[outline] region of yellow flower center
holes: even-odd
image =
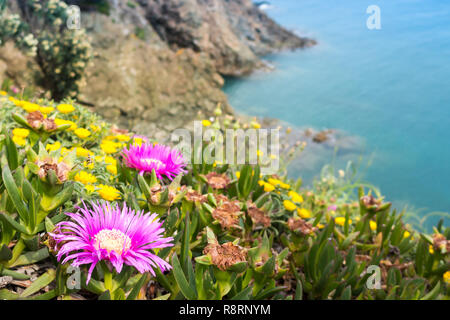
[[[154,163],[154,165],[155,163],[158,169],[160,167],[164,165],[163,164],[160,160],[152,158],[145,158],[141,159],[141,162],[146,163],[144,164],[150,165]]]
[[[97,250],[101,249],[105,249],[109,253],[112,251],[114,251],[119,255],[126,251],[130,249],[131,245],[131,239],[125,234],[119,230],[115,229],[107,230],[109,229],[103,229],[96,234],[95,239],[95,247]]]

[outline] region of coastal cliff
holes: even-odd
[[[212,116],[216,106],[220,103],[225,113],[232,115],[233,111],[221,89],[224,83],[223,76],[242,76],[264,66],[260,56],[281,50],[289,50],[314,45],[315,41],[300,37],[278,25],[249,0],[149,0],[130,1],[112,0],[96,1],[103,4],[102,10],[90,2],[73,0],[65,2],[81,6],[82,11],[81,26],[87,30],[95,54],[86,72],[84,82],[79,95],[79,101],[93,108],[107,119],[137,132],[150,135],[160,139],[175,128],[182,127],[194,119]],[[27,58],[10,45],[0,48],[0,81],[10,78],[19,86],[39,86],[32,81],[33,75],[39,72],[32,60]],[[14,10],[14,0],[10,6]]]

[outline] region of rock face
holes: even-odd
[[[160,139],[167,137],[167,133],[177,128],[184,127],[193,120],[211,116],[218,103],[222,105],[224,112],[229,114],[233,112],[221,90],[224,82],[222,75],[240,75],[248,73],[262,65],[258,56],[283,49],[292,49],[312,45],[314,41],[298,37],[275,23],[248,0],[108,0],[109,15],[90,10],[82,13],[81,24],[88,32],[95,54],[86,72],[86,85],[80,90],[79,101],[92,107],[107,119],[134,131]],[[10,78],[20,85],[32,85],[32,75],[39,71],[30,59],[23,56],[12,46],[0,47],[0,80]],[[69,4],[80,4],[82,1],[70,0]]]
[[[308,46],[314,44],[313,40],[298,37],[277,24],[253,4],[251,0],[155,0],[151,1],[139,0],[140,5],[146,9],[146,16],[153,27],[163,40],[174,46],[184,48],[191,48],[197,52],[206,52],[214,62],[217,69],[221,74],[238,76],[250,72],[261,64],[258,56],[284,49],[293,49]]]

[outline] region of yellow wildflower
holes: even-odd
[[[89,194],[90,193],[91,193],[95,191],[95,187],[92,185],[88,185],[90,184],[86,185],[85,184],[85,188]]]
[[[101,197],[105,200],[109,201],[113,201],[117,199],[120,199],[120,191],[113,187],[106,185],[101,184],[101,185],[97,186],[99,187],[99,191],[98,192]]]
[[[26,144],[26,140],[24,138],[17,136],[13,136],[12,139],[15,144],[21,146],[25,146]]]
[[[61,148],[61,143],[58,141],[56,141],[56,142],[52,144],[48,143],[46,146],[46,150],[50,152],[53,151],[55,151]]]
[[[116,145],[113,143],[107,143],[107,141],[103,141],[100,146],[103,152],[105,152],[107,154],[112,154],[117,152],[118,151]]]
[[[434,254],[434,250],[432,245],[429,245],[429,252],[430,254]]]
[[[261,125],[257,122],[253,121],[250,123],[253,128],[256,129],[260,129],[261,127]]]
[[[93,131],[94,132],[96,132],[100,130],[100,127],[93,124],[91,124],[90,127]]]
[[[25,111],[29,113],[37,111],[41,108],[40,107],[38,104],[35,104],[30,102],[24,101],[26,102],[22,103],[22,107]]]
[[[407,238],[411,236],[409,235],[411,235],[409,231],[405,230],[405,232],[403,234],[403,238]]]
[[[335,219],[335,223],[341,226],[344,226],[345,224],[346,218],[344,217],[336,217]],[[350,218],[348,221],[349,226],[352,222],[352,221]]]
[[[134,137],[133,140],[133,144],[140,146],[142,145],[143,141],[144,140],[140,137]]]
[[[93,153],[89,150],[81,147],[77,147],[75,148],[76,150],[76,155],[79,157],[87,157],[91,155],[93,155]]]
[[[19,138],[24,138],[28,137],[28,136],[30,132],[28,129],[20,128],[14,128],[12,132],[14,136],[21,137]]]
[[[302,203],[304,201],[303,197],[296,192],[294,191],[289,191],[288,195],[292,200],[294,202],[298,203]]]
[[[297,207],[294,203],[289,200],[285,200],[284,199],[283,204],[286,209],[286,210],[291,211],[295,210]]]
[[[90,136],[91,134],[92,133],[88,130],[83,128],[79,128],[74,131],[75,135],[77,135],[79,138],[84,139]]]
[[[120,135],[116,135],[115,138],[120,141],[125,141],[125,142],[130,140],[131,138],[129,136],[122,134],[118,134]]]
[[[83,184],[88,184],[95,183],[97,182],[97,178],[93,175],[85,171],[80,171],[74,176],[75,181],[81,182]]]
[[[94,167],[94,162],[90,161],[91,162],[85,161],[84,160],[83,165],[84,167],[90,169],[91,171]]]
[[[1,92],[0,90],[0,95],[5,96],[7,95],[7,92],[2,90]]]
[[[237,178],[239,179],[240,177],[240,171],[238,171],[235,173]]]
[[[107,171],[114,175],[118,174],[117,173],[117,166],[115,164],[111,164],[106,167]]]
[[[377,223],[374,221],[371,220],[369,221],[370,229],[373,231],[377,230]]]
[[[304,219],[308,219],[311,218],[312,215],[310,210],[303,208],[298,208],[297,211],[300,217]]]
[[[57,106],[58,111],[64,114],[70,113],[74,111],[75,109],[72,105],[68,104],[61,104]]]
[[[202,125],[206,127],[210,126],[212,123],[208,120],[202,120]]]
[[[264,191],[266,192],[270,192],[274,190],[275,188],[274,186],[262,180],[261,179],[258,183],[259,185],[264,187]]]
[[[69,120],[59,119],[60,118],[55,118],[54,121],[57,126],[66,125],[64,124],[68,124],[72,125],[68,128],[68,130],[72,130],[70,131],[77,129],[77,124],[74,122]]]
[[[41,107],[40,106],[39,111],[43,114],[47,115],[50,114],[53,110],[54,112],[54,108],[50,106],[46,106],[44,107],[45,106]]]
[[[446,271],[443,275],[443,279],[445,283],[450,284],[450,271]]]

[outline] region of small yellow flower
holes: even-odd
[[[76,155],[79,157],[87,157],[91,155],[94,155],[92,154],[94,153],[89,150],[81,147],[77,147],[75,148],[76,150]]]
[[[85,161],[84,160],[83,165],[84,167],[90,169],[91,171],[94,167],[94,162],[90,161],[91,162]]]
[[[104,159],[105,163],[112,164],[116,165],[117,161],[116,159],[110,156],[106,156]]]
[[[99,187],[99,191],[98,192],[101,197],[105,200],[109,201],[113,201],[117,199],[120,199],[120,191],[113,187],[106,185],[101,184],[101,185],[97,186]]]
[[[266,192],[270,192],[274,190],[275,188],[274,186],[262,180],[261,180],[257,183],[260,183],[258,184],[264,187],[264,191]]]
[[[403,234],[403,238],[407,238],[411,236],[409,235],[411,235],[409,231],[405,230],[405,232]]]
[[[93,131],[94,132],[96,132],[100,130],[100,127],[93,124],[91,124],[90,127]]]
[[[92,185],[88,185],[90,184],[86,185],[85,184],[85,188],[89,194],[95,191],[95,187]]]
[[[75,109],[72,105],[68,104],[61,104],[57,106],[58,111],[64,114],[70,113],[74,111]]]
[[[345,224],[346,218],[344,217],[336,217],[335,219],[335,223],[341,226],[344,226]],[[352,222],[352,221],[350,218],[348,221],[349,226]]]
[[[277,179],[272,178],[268,178],[268,182],[274,186],[277,186],[281,184],[282,182],[283,184],[283,182]]]
[[[14,128],[12,132],[14,136],[15,136],[23,138],[27,138],[30,132],[28,129],[20,128]]]
[[[116,145],[113,143],[107,143],[107,141],[103,141],[100,147],[101,147],[102,151],[106,153],[107,154],[112,154],[117,152],[118,151]]]
[[[325,226],[324,225],[319,223],[318,225],[317,223],[317,226],[319,229],[323,229]]]
[[[202,120],[202,125],[206,127],[210,126],[212,123],[208,120]]]
[[[261,125],[257,122],[253,121],[249,124],[253,127],[252,128],[256,129],[260,129],[261,127]]]
[[[434,250],[432,245],[429,245],[429,252],[430,254],[434,254]]]
[[[144,141],[143,140],[141,137],[134,137],[133,140],[133,144],[139,146],[141,146]]]
[[[26,140],[23,138],[19,136],[13,136],[12,139],[15,144],[19,146],[25,146],[26,144]]]
[[[79,128],[74,131],[75,135],[77,135],[79,138],[84,139],[90,136],[91,134],[92,133],[88,130],[83,128]]]
[[[257,152],[257,156],[259,157],[263,156],[263,152],[262,151],[258,149]]]
[[[67,129],[71,131],[77,129],[77,124],[75,122],[68,120],[61,119],[57,118],[55,118],[54,121],[57,126],[66,125],[64,124],[68,124],[72,125]]]
[[[290,189],[290,185],[285,183],[281,183],[280,186],[282,188],[287,190]]]
[[[117,173],[117,166],[115,164],[111,164],[106,167],[107,171],[114,175],[118,174]]]
[[[58,141],[56,141],[56,142],[52,144],[48,143],[46,146],[46,150],[50,152],[53,151],[55,151],[61,148],[61,143]]]
[[[5,96],[7,95],[7,92],[2,90],[1,92],[0,90],[0,95]]]
[[[116,135],[115,137],[117,140],[126,142],[130,140],[131,138],[129,136],[122,134],[118,134],[120,135]]]
[[[41,113],[47,115],[54,111],[54,108],[50,106],[42,106],[44,107],[40,107],[39,110]]]
[[[294,203],[289,200],[285,200],[284,199],[283,204],[286,210],[291,211],[295,210],[297,207]]]
[[[298,208],[297,211],[300,217],[304,219],[308,219],[311,218],[312,215],[310,210],[303,208]]]
[[[445,283],[450,284],[450,271],[448,271],[443,274],[443,279]]]
[[[240,177],[240,171],[238,171],[235,173],[237,178],[239,179]]]
[[[377,223],[374,221],[371,220],[369,221],[370,229],[373,231],[377,230]]]
[[[302,203],[304,201],[303,197],[296,192],[291,190],[291,191],[288,192],[288,196],[293,200],[291,201],[298,203]]]
[[[87,184],[95,183],[97,182],[97,178],[93,175],[85,171],[80,171],[74,176],[75,181],[81,182],[81,183],[86,185]]]
[[[41,108],[40,107],[38,104],[36,104],[29,102],[26,101],[22,103],[22,107],[25,111],[29,113],[37,111]]]

